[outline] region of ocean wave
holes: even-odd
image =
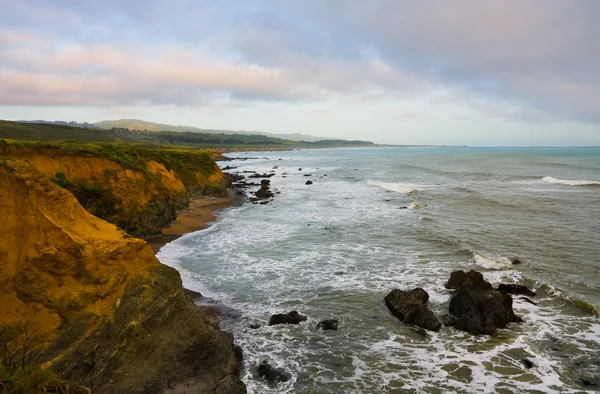
[[[370,185],[376,186],[381,188],[399,193],[405,194],[409,194],[416,191],[420,190],[420,186],[411,184],[403,183],[394,183],[377,181],[369,180],[368,183]]]
[[[473,264],[482,268],[494,270],[503,270],[508,269],[514,267],[510,259],[506,257],[495,257],[485,256],[476,252],[472,252],[474,257],[470,260]]]
[[[543,181],[547,183],[554,184],[559,184],[571,186],[583,186],[600,185],[600,181],[582,180],[567,180],[559,179],[549,176],[547,176],[542,178]]]

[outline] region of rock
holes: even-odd
[[[517,258],[515,257],[510,259],[511,264],[516,265],[522,264],[522,262]]]
[[[309,177],[313,175],[311,174],[307,174],[309,173],[305,174],[302,176]]]
[[[449,312],[457,318],[454,328],[475,334],[493,334],[497,329],[506,327],[509,323],[523,321],[514,314],[512,307],[512,297],[507,294],[503,294],[492,287],[490,283],[484,280],[481,273],[472,270],[467,273],[460,271],[453,272],[445,287],[457,289],[450,301]]]
[[[261,179],[261,183],[260,181],[261,186],[268,185],[270,185],[270,180],[268,179],[263,179],[262,181]]]
[[[450,278],[444,286],[448,289],[457,289],[460,287],[464,287],[475,290],[484,290],[492,288],[491,284],[483,279],[483,276],[480,272],[472,270],[467,273],[461,270],[451,272]]]
[[[269,178],[275,175],[275,173],[268,173],[258,174],[259,173],[251,175],[250,174],[249,178]]]
[[[530,290],[524,285],[508,284],[499,284],[497,289],[500,293],[504,294],[523,295],[534,297],[536,293]]]
[[[436,331],[440,329],[441,324],[435,315],[428,308],[426,304],[428,300],[429,296],[427,292],[421,288],[416,288],[409,291],[404,291],[397,289],[392,290],[385,298],[386,305],[395,317],[406,324],[413,324],[426,329]]]
[[[521,361],[525,367],[525,368],[529,369],[533,367],[534,365],[535,364],[531,361],[527,359],[522,359]]]
[[[337,332],[338,326],[338,322],[340,322],[336,319],[329,319],[321,321],[317,325],[317,329],[330,330],[336,330]]]
[[[444,326],[453,327],[456,323],[458,319],[454,316],[450,314],[443,314],[441,318],[442,323]]]
[[[424,328],[420,327],[415,327],[417,328],[412,328],[411,331],[420,336],[424,338],[428,337],[427,336],[426,331]]]
[[[310,180],[308,180],[308,182],[307,180],[305,184],[307,185],[311,185],[314,183]]]
[[[273,194],[269,188],[269,183],[262,183],[265,180],[261,181],[261,187],[258,191],[255,192],[256,197],[260,199],[265,199],[273,197]],[[269,182],[268,179],[267,182]]]
[[[199,292],[195,291],[185,288],[183,288],[183,291],[186,296],[193,301],[195,301],[202,297],[202,294]]]
[[[302,168],[298,168],[298,171],[302,171]]]
[[[253,322],[249,324],[249,328],[253,329],[257,329],[261,327],[261,324],[257,322]]]
[[[286,314],[275,314],[271,316],[269,322],[269,326],[280,324],[299,324],[299,323],[307,320],[307,317],[298,313],[297,311],[292,311]]]
[[[270,365],[267,360],[263,360],[259,365],[257,369],[258,375],[261,378],[265,379],[268,383],[272,384],[276,384],[280,382],[285,382],[291,380],[291,374],[287,372],[281,368],[275,368]]]

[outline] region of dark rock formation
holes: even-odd
[[[338,322],[340,322],[336,319],[329,319],[321,321],[317,325],[317,329],[328,330],[336,330],[337,332],[338,326]]]
[[[257,322],[253,322],[249,324],[249,328],[253,329],[257,329],[261,327],[261,324]]]
[[[311,185],[314,183],[312,181],[308,180],[308,182],[307,180],[305,184],[307,185]]]
[[[514,257],[515,258],[511,258],[510,261],[513,265],[518,265],[523,263],[518,258]]]
[[[268,173],[258,174],[259,173],[251,175],[250,174],[249,178],[269,178],[275,175],[275,173]]]
[[[259,377],[265,379],[268,383],[272,384],[276,384],[279,382],[285,382],[291,380],[291,374],[287,372],[281,368],[275,368],[269,364],[265,359],[258,365],[257,372]]]
[[[450,314],[445,314],[441,316],[442,325],[451,327],[455,325],[457,321],[457,318],[454,316]]]
[[[534,365],[535,364],[531,361],[527,359],[522,359],[521,361],[527,370],[533,367]]]
[[[439,330],[441,325],[437,317],[428,308],[426,304],[429,298],[428,293],[421,288],[416,288],[410,291],[404,291],[397,289],[392,290],[385,298],[386,305],[392,313],[396,317],[405,324],[413,324],[429,330]]]
[[[313,175],[311,174],[307,174],[309,173],[303,175],[306,177],[309,177]]]
[[[271,316],[269,322],[269,326],[280,324],[299,324],[299,323],[307,320],[307,317],[298,313],[297,311],[292,311],[286,314],[275,314]]]
[[[512,307],[512,297],[507,294],[503,294],[492,287],[490,283],[484,280],[482,274],[473,270],[467,273],[460,271],[453,272],[445,288],[457,289],[450,301],[449,312],[457,318],[454,328],[475,334],[493,334],[497,328],[503,328],[511,322],[521,322],[520,318],[514,314]]]
[[[524,285],[508,284],[499,284],[497,289],[500,293],[505,294],[520,295],[524,295],[532,297],[536,296],[536,293],[530,290]]]

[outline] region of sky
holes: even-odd
[[[301,133],[330,138],[359,139],[395,144],[504,145],[600,145],[600,0],[416,0],[260,0],[163,0],[0,0],[0,120],[70,120],[91,122],[123,118],[212,129],[253,130],[276,133]]]

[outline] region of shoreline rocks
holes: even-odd
[[[299,324],[299,323],[307,320],[307,317],[298,313],[297,311],[292,311],[286,314],[275,314],[270,317],[268,325],[270,326],[274,325],[283,324]]]
[[[463,271],[454,271],[446,284],[446,288],[457,289],[450,301],[449,310],[450,314],[457,318],[453,327],[459,330],[469,332],[473,334],[493,334],[497,329],[506,327],[510,323],[523,321],[520,317],[516,316],[512,308],[512,297],[508,294],[504,294],[493,288],[491,284],[483,279],[483,275],[479,272],[471,270],[467,274]]]
[[[420,287],[409,291],[404,291],[397,289],[392,290],[385,298],[386,305],[393,315],[406,324],[412,324],[429,330],[436,331],[440,329],[441,324],[433,312],[428,308],[426,304],[429,298],[428,293]]]

